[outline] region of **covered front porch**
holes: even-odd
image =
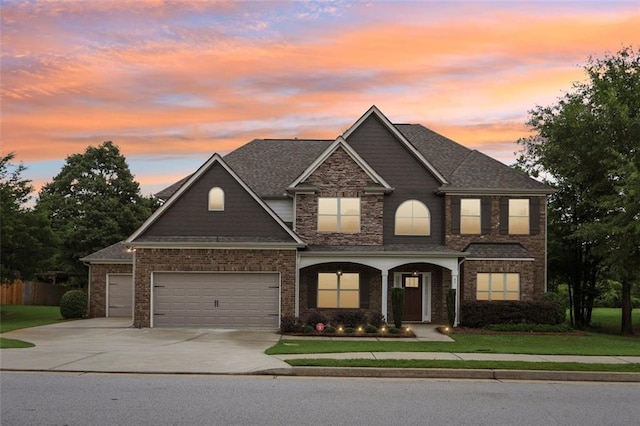
[[[303,318],[318,312],[330,317],[338,312],[350,309],[356,309],[371,315],[376,314],[382,315],[388,322],[393,322],[393,311],[391,303],[391,288],[396,287],[405,288],[405,298],[403,322],[428,323],[445,323],[447,319],[446,310],[446,291],[451,288],[458,290],[459,284],[459,267],[464,253],[446,249],[437,251],[411,252],[399,252],[391,253],[379,250],[363,251],[364,247],[324,248],[298,252],[298,273],[296,283],[296,316]],[[458,322],[457,317],[460,291],[456,291],[456,326]]]

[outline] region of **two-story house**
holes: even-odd
[[[336,140],[268,139],[255,140],[222,157],[215,154],[192,175],[157,194],[166,202],[127,240],[81,259],[89,265],[90,316],[132,316],[134,326],[227,327],[278,327],[281,316],[306,316],[319,310],[327,315],[339,310],[358,309],[392,318],[391,288],[405,287],[404,321],[445,323],[446,319],[446,292],[456,288],[458,308],[461,300],[536,300],[545,292],[546,260],[546,198],[552,189],[477,151],[469,149],[418,124],[393,124],[374,105]]]

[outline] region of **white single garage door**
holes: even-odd
[[[279,307],[279,274],[275,273],[175,273],[155,272],[153,276],[153,327],[207,327],[230,328],[277,328]]]
[[[131,274],[107,274],[108,299],[108,304],[107,317],[125,317],[132,318],[133,310],[133,280]]]

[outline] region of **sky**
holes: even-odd
[[[394,123],[419,123],[472,149],[479,150],[510,165],[516,159],[517,139],[531,135],[526,125],[529,111],[539,105],[552,105],[577,82],[586,79],[582,68],[588,58],[616,52],[625,46],[640,47],[640,0],[624,1],[259,1],[199,1],[119,0],[27,1],[3,0],[1,7],[1,154],[13,153],[28,169],[22,174],[38,189],[58,175],[67,157],[108,140],[119,146],[144,194],[151,195],[194,171],[215,152],[223,155],[255,138],[337,138],[374,104]]]

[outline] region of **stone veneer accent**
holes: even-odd
[[[543,296],[545,290],[546,238],[546,197],[540,197],[539,222],[540,233],[536,235],[505,235],[500,233],[500,196],[491,196],[491,233],[486,235],[455,235],[451,233],[451,196],[446,196],[445,201],[445,243],[447,247],[457,250],[462,250],[472,243],[520,243],[533,257],[534,261],[501,260],[497,261],[478,261],[468,260],[463,263],[461,277],[461,282],[465,284],[461,290],[461,300],[469,301],[475,300],[477,272],[520,272],[521,300],[536,300]],[[468,198],[479,198],[470,195]]]
[[[88,316],[91,318],[106,316],[106,296],[107,292],[106,287],[107,274],[132,274],[132,264],[90,264],[89,288],[89,309]]]
[[[253,272],[257,271],[270,272],[281,272],[281,282],[280,295],[282,316],[295,315],[296,249],[287,250],[267,249],[263,250],[247,249],[180,249],[138,248],[135,254],[135,282],[134,327],[150,327],[151,303],[151,278],[152,272]]]
[[[313,245],[383,245],[383,194],[365,194],[365,187],[376,185],[369,177],[351,158],[342,148],[338,148],[335,152],[326,159],[304,183],[315,186],[318,190],[313,194],[297,194],[295,199],[296,213],[295,231],[307,243]],[[360,232],[351,234],[335,233],[319,233],[317,229],[317,197],[360,197],[361,205]]]

